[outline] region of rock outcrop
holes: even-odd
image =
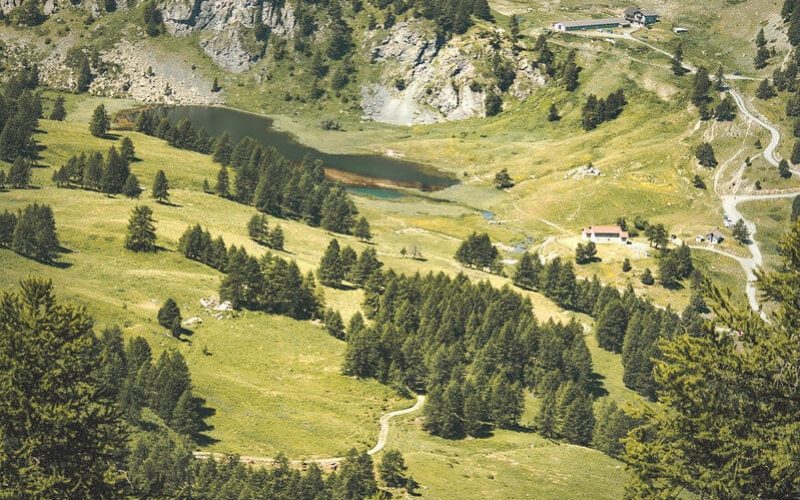
[[[291,36],[295,21],[292,6],[284,0],[164,0],[159,3],[168,32],[173,35],[186,35],[196,32],[201,32],[200,43],[204,51],[221,67],[232,72],[241,72],[249,69],[251,65],[263,56],[265,47],[261,43],[256,43],[252,31],[259,21],[268,27],[272,35],[287,37]]]
[[[485,102],[487,90],[491,89],[491,79],[477,63],[486,59],[486,41],[474,39],[454,39],[447,42],[425,28],[422,22],[411,21],[396,25],[389,36],[375,45],[372,50],[372,62],[383,66],[381,81],[364,84],[361,91],[363,115],[368,119],[391,124],[408,125],[457,120],[486,115]],[[546,81],[532,62],[501,48],[501,54],[512,62],[516,69],[516,79],[509,93],[519,99],[523,99]]]

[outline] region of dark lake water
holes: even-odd
[[[195,106],[178,106],[167,108],[168,117],[173,123],[184,117],[197,127],[204,127],[213,136],[228,132],[234,144],[245,137],[250,136],[264,146],[272,146],[288,159],[299,162],[306,156],[321,160],[326,168],[336,170],[362,179],[353,179],[352,184],[386,183],[428,190],[440,189],[456,184],[456,180],[426,165],[380,155],[340,154],[328,154],[299,143],[291,134],[275,130],[271,118],[226,108]],[[334,131],[326,132],[319,133],[339,133]]]

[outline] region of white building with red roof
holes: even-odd
[[[629,241],[629,233],[618,226],[614,225],[610,225],[606,226],[591,226],[582,230],[582,235],[583,239],[597,243],[608,243],[627,244]]]

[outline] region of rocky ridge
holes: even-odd
[[[363,118],[398,125],[413,125],[465,119],[486,114],[485,99],[490,86],[480,82],[488,80],[477,63],[486,59],[485,42],[477,39],[444,41],[433,33],[429,33],[415,21],[399,23],[386,38],[377,42],[372,49],[371,56],[372,62],[382,64],[384,68],[380,82],[367,83],[361,87]],[[501,49],[501,54],[512,61],[516,69],[516,79],[509,93],[519,99],[524,99],[535,89],[545,84],[545,79],[532,62],[507,50]]]
[[[290,4],[283,0],[162,0],[159,4],[168,33],[177,36],[182,36],[197,32],[201,33],[200,45],[208,56],[212,58],[219,66],[231,72],[240,73],[247,70],[264,55],[267,45],[250,43],[255,41],[246,39],[259,21],[269,28],[273,35],[290,37],[295,23],[294,11]]]

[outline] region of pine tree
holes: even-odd
[[[389,450],[384,453],[378,468],[381,480],[390,488],[397,488],[401,487],[406,483],[406,479],[403,474],[407,469],[402,455],[397,450]]]
[[[169,186],[168,181],[165,174],[163,170],[159,170],[156,174],[152,190],[151,197],[155,199],[160,203],[168,203],[169,199]]]
[[[324,321],[326,329],[331,336],[340,340],[344,340],[346,337],[344,324],[340,312],[329,309],[325,312]]]
[[[714,89],[720,92],[725,91],[727,87],[725,81],[724,68],[720,65],[717,70],[714,80]]]
[[[711,82],[709,78],[708,70],[704,67],[700,65],[695,75],[694,88],[691,100],[694,105],[699,107],[701,105],[708,102],[709,98],[708,94],[711,87]]]
[[[538,290],[540,283],[540,275],[542,271],[542,265],[540,260],[538,254],[531,254],[527,252],[520,258],[513,281],[515,285],[528,290]]]
[[[789,22],[791,19],[793,10],[797,0],[785,0],[781,12],[781,16],[785,22]]]
[[[65,101],[64,97],[62,95],[58,95],[54,100],[54,104],[49,117],[49,120],[62,121],[66,118]]]
[[[664,288],[671,289],[678,288],[680,277],[676,261],[672,257],[672,255],[664,255],[659,261],[659,280]]]
[[[150,0],[144,3],[143,18],[145,26],[145,30],[148,36],[154,37],[161,34],[165,31],[163,20],[163,16],[153,0]]]
[[[135,159],[135,150],[134,145],[130,137],[126,136],[121,140],[120,153],[121,157],[128,163],[132,163]]]
[[[614,352],[621,352],[623,342],[628,320],[628,315],[624,307],[621,302],[616,301],[609,302],[597,318],[596,336],[600,346],[605,349]]]
[[[211,92],[217,93],[218,92],[222,89],[221,88],[219,85],[217,77],[214,77],[213,84],[212,82]]]
[[[129,176],[130,172],[127,162],[119,155],[115,147],[113,145],[106,156],[105,167],[100,182],[101,188],[103,192],[109,195],[117,194],[122,192],[125,182]]]
[[[732,98],[728,95],[718,104],[715,110],[716,121],[731,121],[735,119],[736,115],[736,110],[735,105]]]
[[[800,42],[800,9],[796,8],[797,4],[792,12],[790,24],[787,32],[789,41],[792,46],[797,46]]]
[[[795,141],[792,151],[790,160],[792,164],[796,165],[800,164],[800,141]]]
[[[516,43],[520,36],[520,15],[512,14],[509,19],[509,32],[511,37],[512,43]]]
[[[755,43],[757,47],[762,47],[766,46],[767,42],[763,28],[760,28],[755,39]]]
[[[513,180],[509,174],[507,169],[504,168],[496,174],[494,180],[495,188],[499,190],[508,189],[512,188],[515,184]]]
[[[11,246],[13,251],[23,256],[47,263],[52,263],[58,256],[60,249],[60,244],[57,236],[55,222],[52,210],[48,205],[39,205],[35,203],[26,207],[18,216],[14,230]]]
[[[628,273],[632,270],[632,266],[629,258],[625,258],[622,265],[622,270],[624,273]]]
[[[791,177],[792,175],[788,161],[783,158],[779,163],[778,172],[781,178],[787,179]]]
[[[158,323],[164,328],[171,330],[176,320],[180,323],[181,321],[181,313],[179,308],[176,303],[172,298],[168,298],[159,310],[157,315]]]
[[[182,355],[176,351],[164,351],[153,369],[149,407],[167,423],[171,420],[180,397],[191,388],[191,383],[188,368]]]
[[[76,86],[77,92],[80,93],[88,91],[93,80],[93,76],[91,71],[91,67],[88,58],[84,55],[83,55],[79,64]]]
[[[592,399],[590,394],[584,390],[576,389],[577,395],[567,404],[563,408],[559,408],[559,419],[558,434],[564,439],[573,444],[582,445],[587,445],[591,442],[595,421],[592,409]]]
[[[122,194],[130,198],[138,198],[141,193],[141,188],[137,177],[132,173],[128,175],[128,176],[123,187]]]
[[[800,364],[800,346],[797,342],[800,315],[797,284],[800,279],[800,267],[795,256],[800,255],[800,224],[794,223],[780,244],[784,262],[779,271],[761,274],[758,285],[765,297],[778,308],[766,323],[748,309],[731,304],[720,291],[712,289],[709,296],[718,331],[739,332],[735,335],[703,334],[699,336],[677,335],[660,343],[661,356],[654,371],[661,405],[637,408],[635,414],[643,419],[643,423],[632,430],[626,443],[625,460],[634,475],[627,491],[634,498],[664,498],[687,494],[709,498],[794,498],[800,491],[796,478],[800,477],[800,462],[794,459],[795,450],[800,446],[800,434],[796,432],[800,403],[796,398],[796,381],[775,382],[784,378],[788,370]]]
[[[103,165],[103,158],[101,154],[97,152],[95,152],[88,157],[85,169],[84,180],[84,187],[88,189],[100,190],[102,185],[102,180],[104,172]]]
[[[756,93],[756,97],[763,100],[766,100],[776,96],[777,95],[768,78],[766,78],[760,83]]]
[[[89,129],[92,135],[103,138],[110,128],[110,120],[103,104],[99,104],[95,109],[92,115],[89,127]]]
[[[258,243],[265,244],[267,243],[267,236],[269,232],[267,217],[264,215],[257,214],[252,216],[247,226],[248,236],[254,241]]]
[[[320,262],[320,265],[317,273],[321,284],[330,287],[336,288],[341,287],[342,282],[345,277],[345,271],[342,266],[339,242],[334,238],[329,244]]]
[[[191,389],[185,389],[177,401],[170,420],[169,425],[172,429],[181,434],[189,436],[195,436],[201,433],[205,427],[203,423],[200,406],[197,400],[193,395]]]
[[[750,240],[750,233],[748,228],[743,219],[739,219],[735,224],[733,228],[733,234],[734,238],[742,244],[748,244]]]
[[[0,247],[5,248],[11,248],[13,240],[13,236],[17,222],[17,216],[8,210],[4,210],[0,215]]]
[[[642,284],[649,286],[653,285],[655,282],[655,280],[650,269],[646,268],[643,273],[641,280]]]
[[[767,48],[762,46],[757,49],[756,57],[755,55],[754,60],[754,65],[756,69],[762,69],[766,67],[770,56],[770,52]]]
[[[230,197],[229,186],[229,179],[228,175],[227,168],[223,165],[220,169],[217,176],[217,182],[215,187],[215,191],[217,195],[221,197],[226,198]]]
[[[140,205],[134,208],[128,225],[127,234],[125,241],[125,248],[138,252],[156,252],[156,238],[154,222],[152,215],[152,211],[149,207]]]
[[[548,116],[548,121],[553,122],[560,121],[561,117],[555,103],[553,103],[549,109]]]
[[[358,220],[355,225],[353,230],[354,236],[358,238],[362,241],[371,241],[372,237],[369,224],[366,218],[362,216]]]
[[[695,152],[695,156],[703,167],[710,168],[716,167],[718,163],[716,159],[714,150],[712,145],[707,142],[703,142],[696,148]]]
[[[285,239],[284,232],[280,225],[278,225],[268,234],[268,246],[272,249],[280,251],[284,251],[285,243]]]
[[[489,5],[487,0],[474,0],[473,9],[473,15],[478,18],[489,21],[493,19],[491,13]]]
[[[93,321],[83,309],[59,303],[54,296],[52,283],[30,278],[22,282],[18,293],[6,293],[2,300],[3,306],[0,312],[0,371],[0,420],[3,424],[3,446],[0,450],[0,462],[3,472],[3,493],[10,498],[111,498],[118,494],[115,484],[117,475],[116,464],[126,445],[126,431],[111,395],[101,389],[100,371],[101,363],[97,348],[97,340],[92,330]]]
[[[15,159],[9,171],[7,182],[12,188],[19,189],[25,189],[29,187],[31,176],[31,169],[30,162],[20,156]]]
[[[225,132],[213,141],[213,161],[225,165],[229,164],[233,148],[232,148],[230,136]]]
[[[548,393],[544,395],[539,412],[536,417],[534,424],[537,432],[546,438],[556,438],[556,399],[554,393]]]
[[[673,56],[671,65],[674,75],[679,76],[683,76],[687,70],[683,66],[683,47],[681,42],[676,47]]]

